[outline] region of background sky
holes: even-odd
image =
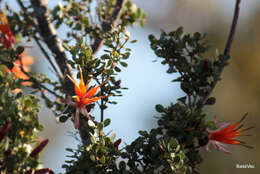
[[[186,32],[207,32],[211,42],[221,50],[223,49],[232,18],[235,0],[178,0],[132,0],[147,13],[147,23],[144,28],[136,27],[127,29],[131,32],[131,39],[137,39],[138,43],[127,45],[132,49],[132,53],[128,62],[128,67],[121,72],[119,76],[122,81],[122,85],[130,89],[123,91],[123,97],[118,97],[114,99],[119,103],[116,105],[111,105],[105,112],[105,118],[112,118],[112,123],[106,130],[107,132],[111,130],[117,135],[117,138],[122,138],[121,146],[134,140],[138,135],[138,130],[148,130],[156,126],[156,119],[153,117],[158,115],[153,107],[157,104],[168,105],[172,102],[176,102],[177,98],[183,95],[178,83],[170,83],[177,75],[170,75],[166,74],[167,67],[161,66],[160,61],[152,62],[157,59],[150,47],[148,39],[148,34],[153,34],[159,36],[161,27],[167,31],[173,30],[180,25],[183,26]],[[260,4],[259,0],[243,0],[241,6],[241,11],[238,28],[231,55],[232,57],[230,66],[225,69],[223,80],[218,85],[214,93],[217,98],[217,104],[213,107],[207,108],[206,111],[211,116],[218,115],[221,120],[239,120],[245,112],[250,112],[249,125],[259,126],[259,115],[260,93],[259,88],[260,74],[258,65],[252,61],[259,63],[259,46],[260,36],[259,32],[260,14]],[[46,129],[40,134],[44,138],[50,138],[50,142],[44,151],[42,158],[44,166],[51,168],[56,172],[63,172],[61,166],[67,158],[65,148],[70,147],[76,147],[78,142],[70,135],[69,131],[75,131],[72,122],[68,121],[64,124],[57,124],[54,116],[51,111],[45,108],[43,103],[40,115],[40,120]],[[244,174],[255,174],[259,173],[258,165],[259,163],[259,151],[256,133],[259,129],[257,128],[253,131],[254,137],[246,138],[252,145],[256,147],[253,151],[239,147],[232,148],[233,154],[227,155],[221,152],[203,153],[203,157],[207,160],[200,166],[202,173],[207,173],[208,169],[213,174],[231,173],[232,172]],[[37,60],[33,68],[39,72],[49,72],[46,62],[41,56],[36,46],[28,52]],[[254,169],[235,169],[235,164],[252,164],[257,167]],[[99,121],[100,110],[96,107],[92,112]],[[13,8],[18,8],[14,0],[8,2],[12,4]],[[49,1],[50,7],[53,7],[58,1]],[[59,30],[59,36],[64,37],[62,30]]]

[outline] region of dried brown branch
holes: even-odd
[[[224,56],[229,56],[232,43],[235,33],[238,21],[239,15],[240,10],[241,0],[236,0],[235,9],[232,23],[229,34],[225,47],[224,54]],[[196,110],[201,109],[201,108],[206,102],[208,98],[209,98],[215,87],[221,76],[225,66],[227,62],[226,60],[222,60],[220,67],[217,74],[215,75],[214,80],[212,83],[211,87],[206,96],[202,98],[202,99],[198,101]]]
[[[121,15],[123,10],[124,5],[125,7],[126,0],[117,0],[117,1],[114,8],[113,12],[111,16],[106,23],[102,23],[102,32],[104,33],[109,32],[112,28],[117,26],[119,24]],[[104,39],[100,38],[102,37],[97,37],[94,42],[92,46],[91,47],[93,51],[93,57],[95,57],[100,49],[101,49],[104,43]]]

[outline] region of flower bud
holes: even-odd
[[[8,156],[12,154],[12,151],[9,149],[5,151],[4,154],[6,156]]]
[[[27,171],[26,170],[26,174],[32,174],[33,172],[33,170],[31,169]]]
[[[49,139],[46,139],[40,143],[30,154],[30,157],[35,158],[44,148],[48,143],[49,141]]]
[[[43,168],[45,169],[40,169],[35,171],[35,174],[44,174],[52,172],[51,171],[51,169],[49,168]]]
[[[120,86],[121,82],[121,80],[119,80],[114,83],[116,86]]]
[[[124,37],[125,35],[124,39],[127,40],[130,38],[130,32],[126,30],[124,33]]]
[[[209,71],[209,60],[204,60],[203,63],[203,67],[204,71]]]
[[[163,152],[164,150],[163,146],[161,145],[160,144],[158,148],[160,152]]]
[[[122,138],[118,139],[118,140],[114,142],[114,145],[117,149],[120,144],[122,140],[120,139]]]
[[[6,135],[8,131],[10,125],[10,121],[8,120],[4,125],[1,130],[0,133],[0,143]]]

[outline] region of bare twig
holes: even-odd
[[[229,56],[232,43],[235,33],[239,16],[241,0],[236,0],[235,9],[232,23],[229,34],[226,44],[224,52],[224,56]],[[210,96],[220,78],[225,66],[227,62],[227,60],[222,60],[218,72],[214,77],[213,81],[211,85],[211,87],[206,96],[202,98],[202,99],[198,101],[196,110],[201,109],[201,108],[205,103]]]
[[[112,28],[113,27],[117,26],[119,24],[121,15],[123,10],[124,5],[125,7],[126,0],[117,0],[117,1],[114,8],[113,12],[111,16],[108,20],[108,22],[102,23],[102,32],[104,33],[109,32]],[[93,57],[95,57],[100,49],[101,49],[104,43],[104,39],[103,39],[100,37],[96,37],[96,38],[92,46],[91,47],[93,51]]]
[[[232,24],[230,30],[230,31],[226,44],[224,52],[224,55],[228,56],[229,55],[232,43],[234,37],[237,24],[239,16],[240,8],[241,0],[237,0],[236,2],[234,15],[233,18]]]
[[[54,70],[56,73],[60,81],[64,80],[63,79],[63,76],[62,75],[59,71],[55,64],[52,60],[50,56],[49,56],[47,52],[43,47],[40,41],[34,36],[33,37],[34,39],[40,49],[45,56],[45,57],[51,65]]]
[[[20,68],[23,73],[29,78],[28,80],[24,80],[25,82],[28,81],[26,82],[31,82],[38,88],[43,89],[54,95],[55,97],[63,99],[62,98],[62,97],[56,93],[45,86],[43,85],[29,73],[24,70],[22,60],[20,60],[21,63]]]

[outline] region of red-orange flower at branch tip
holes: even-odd
[[[15,38],[11,31],[8,21],[5,14],[4,13],[0,11],[0,24],[1,40],[2,43],[7,49],[10,48],[11,44],[14,44],[15,42]]]
[[[13,63],[14,65],[12,69],[10,70],[8,69],[5,71],[9,72],[13,72],[16,77],[20,79],[27,80],[30,78],[25,74],[22,71],[21,67],[22,65],[25,72],[29,72],[30,71],[30,67],[29,66],[33,64],[34,60],[33,57],[29,56],[26,55],[26,51],[25,51],[19,55],[20,58],[14,62]],[[28,82],[23,82],[23,85],[30,86],[30,83]]]
[[[73,106],[76,108],[76,112],[74,118],[74,125],[76,129],[78,129],[79,123],[79,118],[80,112],[83,116],[87,117],[88,120],[92,119],[91,118],[86,108],[86,105],[93,103],[105,97],[109,97],[107,96],[93,97],[101,86],[108,81],[108,79],[101,84],[88,90],[88,86],[90,82],[90,79],[86,85],[84,82],[82,72],[80,66],[79,67],[80,76],[81,78],[79,84],[77,84],[75,80],[71,77],[68,75],[67,75],[70,80],[74,83],[75,89],[75,93],[76,95],[71,98],[74,98],[75,102],[74,102],[70,100],[66,100],[65,103],[69,105]]]
[[[235,138],[239,136],[248,136],[250,135],[240,134],[243,132],[252,128],[254,127],[250,127],[245,129],[240,129],[243,127],[243,123],[242,122],[246,119],[247,115],[246,113],[242,118],[241,120],[236,123],[231,124],[228,122],[221,122],[216,130],[207,130],[209,134],[208,137],[209,137],[209,141],[206,147],[206,149],[209,153],[210,150],[209,149],[210,144],[214,144],[213,145],[216,149],[217,150],[223,151],[226,153],[230,154],[230,151],[228,150],[228,146],[227,144],[237,145],[241,145],[246,147],[249,148],[253,148],[250,146],[246,145],[246,143],[236,139]],[[214,117],[214,121],[215,123],[217,122],[216,117]]]

